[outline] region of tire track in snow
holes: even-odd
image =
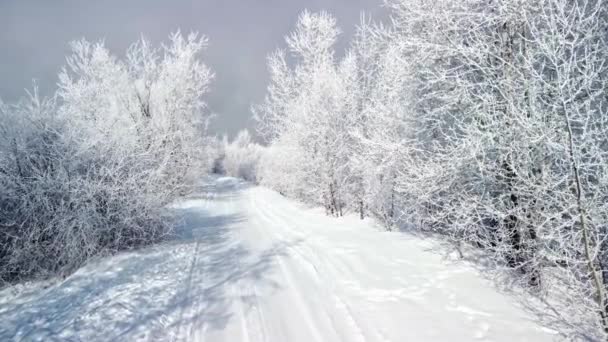
[[[292,298],[296,304],[295,306],[300,312],[309,332],[312,334],[314,341],[323,342],[327,340],[321,336],[319,332],[321,330],[313,318],[312,312],[308,304],[302,299],[305,298],[304,293],[298,285],[289,267],[285,264],[283,255],[279,255],[275,249],[272,256],[278,265],[282,277],[286,282],[286,289],[290,290]],[[261,222],[264,226],[275,225],[280,222],[274,221],[268,216],[264,216],[255,204],[255,199],[248,195],[250,207],[254,210],[257,215],[251,215],[252,223],[257,222]],[[289,240],[274,234],[272,234],[273,240],[281,242],[285,242]],[[294,247],[285,244],[285,249],[294,250]],[[252,227],[261,227],[261,224],[251,224]],[[266,230],[261,234],[268,233],[272,233],[268,230]],[[339,336],[337,332],[335,336]],[[251,191],[247,194],[250,195]]]
[[[198,286],[205,288],[206,272],[205,262],[207,258],[203,256],[203,261],[199,262],[201,252],[202,238],[196,235],[196,240],[188,275],[185,281],[186,290],[184,292],[184,298],[180,299],[184,302],[177,320],[177,330],[174,336],[173,341],[196,338],[197,341],[204,342],[204,334],[197,336],[196,332],[201,330],[203,331],[207,328],[204,319],[204,307],[205,299],[203,294],[195,296],[191,303],[185,303],[185,299],[191,296],[194,284],[194,279],[195,272],[200,271],[200,279],[196,282]],[[216,197],[216,192],[207,191],[204,196],[205,198],[200,207],[201,210],[206,211],[210,208],[212,202]],[[190,323],[184,326],[183,319],[188,312],[190,315]],[[181,334],[188,334],[184,336]]]
[[[325,313],[329,320],[333,330],[342,340],[362,342],[369,341],[360,326],[346,302],[336,294],[337,287],[331,278],[330,279],[322,277],[318,268],[310,258],[311,256],[315,256],[318,261],[321,254],[318,250],[314,250],[310,244],[304,244],[297,246],[289,246],[289,248],[297,258],[295,260],[312,270],[309,273],[314,276],[322,292],[334,302],[334,308],[339,310],[343,314],[339,316],[346,321],[346,325],[350,327],[350,336],[345,339],[336,327],[337,321],[329,312],[326,305],[329,301],[324,301]],[[274,206],[268,205],[259,205],[259,202],[250,194],[250,202],[251,206],[260,217],[277,227],[285,227],[281,230],[288,232],[301,239],[305,239],[305,235],[300,234],[304,229],[297,230],[289,227],[300,227],[302,226],[293,220],[281,216],[270,210]],[[329,272],[324,274],[341,274],[335,266],[325,257],[322,263],[326,268],[330,267]],[[287,237],[274,234],[276,239],[287,241]],[[377,335],[382,342],[388,340],[377,331]],[[299,250],[306,248],[303,246],[307,246],[307,255]],[[328,288],[326,284],[334,284]]]
[[[248,279],[241,279],[230,285],[230,294],[232,297],[232,305],[236,313],[241,336],[241,341],[245,342],[256,341],[262,342],[267,341],[267,334],[265,328],[263,315],[260,309],[259,298],[255,282]],[[224,204],[224,215],[230,215],[242,211],[243,194],[244,190],[238,185],[227,194],[228,199]],[[234,245],[243,246],[245,242],[242,237],[239,230],[243,229],[243,227],[233,227],[230,231],[231,240]],[[232,261],[236,268],[240,272],[249,272],[242,256],[234,255]]]
[[[243,281],[237,281],[236,283],[231,285],[232,294],[234,298],[233,306],[234,304],[238,312],[238,318],[241,331],[242,342],[251,342],[250,334],[253,326],[255,332],[255,324],[249,323],[248,315],[243,301],[247,296]],[[229,215],[229,211],[228,208],[236,208],[234,200],[234,195],[236,195],[236,190],[233,189],[230,193],[228,203],[225,204],[225,215]],[[242,259],[235,255],[233,257],[233,262],[236,266],[238,270],[244,270]],[[238,241],[238,245],[243,243],[236,232],[232,231],[233,240]],[[253,340],[257,342],[257,339]]]
[[[320,279],[323,285],[321,289],[334,301],[334,307],[342,313],[339,317],[346,321],[346,325],[350,327],[351,336],[347,337],[347,341],[375,341],[390,342],[386,335],[371,324],[365,324],[365,329],[345,299],[339,295],[340,284],[336,280],[336,275],[341,275],[340,279],[348,279],[349,283],[356,282],[358,278],[355,266],[347,262],[343,255],[330,256],[327,251],[331,250],[331,246],[325,246],[313,243],[310,239],[308,243],[295,246],[290,248],[300,262],[311,269],[314,276]],[[302,238],[307,236],[320,234],[328,228],[326,224],[316,223],[311,213],[311,221],[304,223],[294,220],[294,217],[302,217],[302,210],[288,203],[279,209],[285,209],[289,206],[288,211],[282,210],[273,210],[277,207],[261,198],[256,199],[252,197],[250,202],[260,215],[267,217],[270,222],[276,222],[283,232]],[[322,277],[321,274],[335,275],[333,277]],[[309,232],[311,227],[316,229],[304,236],[304,232]],[[335,319],[330,318],[334,325],[336,324]],[[286,239],[280,235],[278,239]],[[324,268],[321,273],[320,267]],[[338,331],[335,326],[334,330]]]

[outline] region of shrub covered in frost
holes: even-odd
[[[170,37],[170,44],[155,50],[145,39],[131,46],[124,61],[117,59],[101,44],[79,41],[72,44],[73,53],[59,76],[59,89],[54,97],[42,99],[36,90],[15,105],[0,105],[0,246],[0,282],[12,282],[20,279],[68,273],[93,256],[148,244],[158,240],[170,233],[172,225],[166,206],[187,189],[195,174],[208,167],[203,138],[206,121],[204,96],[213,74],[199,59],[207,40],[194,34],[185,37],[177,33]]]

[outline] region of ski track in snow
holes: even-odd
[[[173,208],[184,220],[175,239],[143,250],[124,253],[90,263],[67,279],[46,289],[31,291],[0,302],[0,341],[169,341],[320,342],[485,341],[555,341],[560,337],[549,329],[540,326],[518,306],[515,300],[501,294],[467,265],[447,262],[431,250],[433,242],[398,233],[379,232],[366,221],[362,222],[353,217],[337,220],[288,200],[270,190],[249,185],[230,178],[212,178],[205,181],[197,194],[182,201]]]

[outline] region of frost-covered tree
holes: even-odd
[[[36,90],[16,105],[3,105],[0,109],[0,180],[3,190],[0,195],[0,281],[13,281],[23,278],[68,273],[93,256],[153,242],[169,234],[172,226],[166,205],[188,189],[193,176],[208,168],[203,137],[207,117],[203,98],[213,74],[199,59],[207,40],[194,34],[185,37],[176,32],[162,49],[153,49],[145,39],[133,45],[123,61],[115,57],[101,44],[79,41],[72,44],[73,52],[59,77],[59,88],[54,98],[42,99]]]
[[[290,189],[290,194],[308,201],[324,205],[328,213],[339,216],[344,213],[344,188],[347,181],[346,171],[349,110],[345,84],[340,76],[340,66],[335,60],[333,48],[339,33],[335,19],[325,12],[315,14],[304,12],[299,19],[295,30],[286,40],[295,65],[291,68],[284,53],[280,51],[272,55],[269,62],[272,79],[267,98],[263,104],[255,108],[257,118],[260,123],[260,133],[277,149],[289,150],[294,155],[290,160],[297,161],[291,173],[294,184],[281,190]],[[275,179],[267,178],[263,182],[278,189]]]
[[[186,37],[177,32],[170,37],[170,43],[161,50],[152,48],[144,39],[128,48],[126,62],[116,60],[103,45],[80,41],[73,43],[74,54],[68,60],[68,65],[60,75],[58,95],[63,102],[61,109],[62,114],[81,121],[80,128],[88,131],[90,145],[96,145],[96,139],[103,140],[108,144],[115,144],[114,152],[118,154],[120,149],[139,149],[141,153],[150,155],[150,162],[161,163],[153,167],[169,182],[174,182],[175,192],[183,191],[180,186],[188,176],[188,172],[199,167],[193,157],[201,154],[199,150],[208,118],[202,96],[207,92],[212,75],[208,67],[200,61],[199,56],[206,44],[206,38],[193,34]],[[97,124],[91,126],[91,120]]]
[[[430,5],[425,2],[399,1],[391,2],[395,13],[393,43],[416,47],[416,55],[425,57],[425,64],[410,62],[421,81],[415,85],[417,119],[411,123],[418,134],[401,147],[416,146],[415,158],[407,158],[415,167],[399,171],[403,178],[398,181],[406,198],[414,198],[417,203],[407,202],[402,209],[425,229],[431,228],[449,236],[455,241],[468,241],[490,252],[496,263],[519,271],[526,283],[536,287],[542,285],[543,267],[565,267],[569,286],[576,284],[571,292],[581,294],[579,303],[589,300],[590,305],[576,305],[583,311],[595,305],[605,327],[605,295],[600,247],[605,239],[601,229],[591,228],[588,204],[602,212],[600,199],[584,202],[602,193],[600,160],[605,143],[601,134],[605,96],[605,6],[602,2],[588,1],[572,2],[556,1],[445,1]],[[587,190],[577,187],[581,164],[587,164]],[[545,274],[553,280],[552,270]],[[428,21],[436,30],[425,25]]]
[[[541,238],[546,242],[542,252],[550,265],[564,265],[567,276],[561,286],[569,286],[571,295],[580,303],[587,304],[570,308],[580,310],[581,317],[586,312],[598,312],[602,329],[608,333],[607,265],[606,198],[607,132],[606,119],[608,100],[606,93],[608,78],[607,22],[608,8],[603,1],[587,1],[567,2],[555,0],[539,1],[536,20],[531,20],[529,38],[537,48],[531,58],[534,63],[530,74],[535,84],[535,93],[530,96],[537,120],[529,120],[520,125],[526,131],[528,140],[537,141],[541,148],[542,162],[534,180],[527,174],[520,175],[524,182],[521,191],[528,191],[539,202],[532,214]],[[533,150],[523,155],[528,158],[537,157]]]
[[[257,176],[259,161],[263,152],[263,148],[252,140],[251,136],[247,130],[241,130],[230,144],[225,138],[223,145],[223,153],[220,162],[222,171],[227,175],[244,179],[245,180],[256,183],[258,179],[258,174]]]
[[[348,52],[339,60],[314,43],[334,41],[333,24],[321,24],[324,15],[304,14],[289,41],[294,60],[279,52],[271,57],[269,64],[272,78],[266,103],[256,109],[261,131],[271,144],[261,163],[262,182],[290,196],[325,206],[330,214],[340,210],[352,210],[381,219],[387,226],[402,225],[441,234],[457,245],[467,244],[484,250],[486,258],[498,268],[505,268],[518,282],[540,294],[567,288],[575,304],[559,313],[575,324],[588,324],[590,312],[597,313],[599,330],[606,330],[608,313],[605,197],[606,107],[608,7],[602,0],[499,0],[493,1],[469,0],[385,0],[385,4],[391,13],[388,27],[363,20]]]

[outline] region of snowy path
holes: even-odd
[[[63,282],[44,290],[26,292],[9,300],[0,301],[0,341],[220,341],[273,341],[277,342],[358,341],[388,342],[421,341],[549,341],[557,337],[530,320],[512,299],[500,294],[470,268],[461,264],[450,264],[430,249],[434,244],[407,235],[380,232],[353,218],[338,220],[325,217],[314,210],[307,210],[269,190],[245,185],[231,179],[220,179],[200,190],[200,195],[183,202],[176,208],[185,219],[179,239],[145,250],[123,254],[90,264]]]

